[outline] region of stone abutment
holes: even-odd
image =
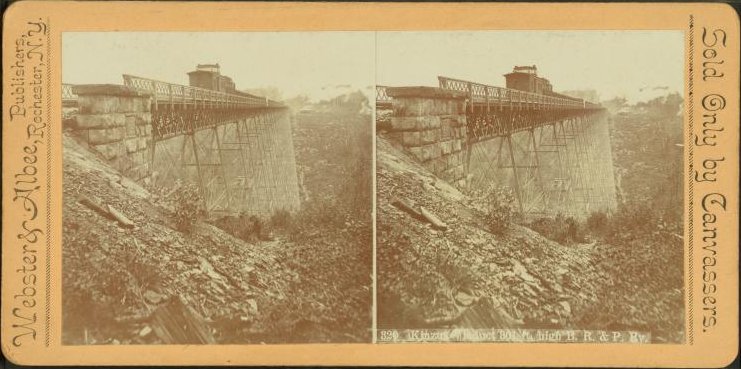
[[[100,154],[116,169],[129,178],[139,181],[151,175],[150,161],[152,138],[152,120],[150,108],[150,96],[135,89],[119,85],[79,85],[72,88],[78,96],[79,112],[70,121],[70,127],[74,130],[75,134],[88,144],[92,149]]]
[[[426,168],[439,177],[451,183],[458,185],[464,185],[466,176],[465,169],[466,129],[465,98],[464,94],[432,87],[396,87],[387,89],[388,95],[393,98],[392,103],[393,114],[388,128],[390,132],[389,137],[400,145]]]

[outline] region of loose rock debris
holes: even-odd
[[[145,188],[125,178],[68,134],[64,134],[63,259],[63,343],[68,344],[259,343],[314,342],[370,342],[371,271],[370,172],[359,155],[371,156],[370,116],[362,123],[354,112],[341,119],[333,113],[311,115],[317,122],[299,122],[294,137],[298,165],[304,174],[303,190],[311,194],[311,201],[302,205],[307,214],[300,214],[271,240],[241,240],[204,221],[198,221],[190,233],[176,231],[172,208],[166,200],[179,187]],[[367,133],[355,141],[348,140],[351,130]],[[369,183],[365,194],[359,193],[360,186]]]
[[[662,241],[644,238],[645,245],[635,243],[624,248],[598,242],[578,245],[563,245],[550,240],[527,228],[513,224],[510,231],[501,236],[490,233],[483,221],[485,198],[438,190],[451,185],[438,185],[440,181],[380,134],[377,138],[377,182],[378,324],[380,328],[503,328],[507,327],[577,329],[635,330],[651,332],[654,342],[681,341],[681,321],[666,313],[675,311],[672,305],[661,305],[649,295],[661,296],[676,293],[675,297],[660,298],[668,302],[682,304],[681,293],[670,288],[678,273],[665,271],[664,267],[648,260],[662,260],[658,255],[682,255],[666,249],[671,244],[681,251],[681,243],[669,234]],[[421,214],[420,207],[433,214],[444,214],[447,228],[443,233],[429,226],[433,223]],[[419,182],[435,188],[420,192]]]

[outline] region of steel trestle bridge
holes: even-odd
[[[147,106],[141,107],[142,113],[151,123],[151,138],[148,144],[149,168],[153,175],[153,180],[162,185],[176,185],[181,182],[195,182],[201,194],[205,209],[210,213],[243,213],[267,216],[278,210],[295,211],[299,206],[297,177],[290,123],[289,108],[279,101],[236,91],[231,93],[171,83],[124,74],[122,85],[149,97]],[[75,94],[74,85],[62,84],[62,107],[74,107],[83,104],[83,99]]]
[[[465,171],[468,177],[467,186],[471,188],[484,188],[495,183],[513,188],[521,213],[535,216],[560,214],[583,217],[594,211],[612,211],[616,206],[611,154],[604,109],[601,105],[555,93],[550,95],[494,86],[458,79],[438,76],[439,89],[460,93],[465,96],[466,139],[465,156]],[[394,110],[394,98],[388,95],[387,86],[377,86],[376,108],[380,110]]]

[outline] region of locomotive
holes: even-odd
[[[512,72],[504,75],[506,82],[506,88],[561,98],[578,102],[586,108],[595,107],[599,105],[582,99],[554,92],[552,85],[548,79],[537,76],[537,67],[533,65],[531,66],[514,66]]]

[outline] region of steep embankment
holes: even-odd
[[[295,244],[287,258],[302,278],[291,285],[290,293],[296,298],[288,299],[282,310],[297,322],[285,330],[284,342],[301,342],[301,335],[312,338],[307,341],[358,342],[370,342],[371,336],[372,278],[371,157],[372,153],[371,118],[370,114],[357,114],[358,108],[343,110],[340,105],[319,113],[298,114],[294,131],[297,165],[303,179],[302,191],[305,196],[301,212],[295,218],[288,237]],[[285,316],[274,316],[277,321],[286,320]]]
[[[201,223],[189,234],[178,232],[163,199],[122,176],[72,138],[64,135],[63,257],[63,306],[64,342],[69,344],[92,343],[161,343],[163,338],[153,333],[154,325],[153,313],[159,308],[178,298],[216,328],[213,333],[217,341],[232,333],[218,327],[236,330],[243,328],[256,334],[261,333],[261,310],[286,297],[282,292],[293,275],[285,272],[279,241],[250,244],[229,235],[212,225]],[[133,222],[133,227],[125,226],[91,206],[90,202],[112,207]]]
[[[591,249],[587,246],[569,247],[550,241],[529,229],[515,225],[502,237],[488,232],[483,220],[485,200],[465,196],[427,171],[381,136],[377,138],[378,235],[379,324],[395,328],[427,326],[436,326],[443,322],[459,325],[468,324],[462,317],[468,307],[484,301],[503,308],[510,317],[492,317],[504,326],[525,325],[529,327],[571,326],[575,315],[594,302],[596,285],[599,273],[590,263]],[[392,203],[402,200],[427,208],[449,226],[445,231],[433,229],[430,224],[413,218]]]
[[[677,233],[682,233],[683,205],[683,125],[682,116],[668,112],[657,112],[655,108],[644,112],[634,109],[629,112],[616,115],[611,118],[610,133],[612,144],[616,178],[619,179],[620,200],[627,204],[649,204],[666,219],[668,223],[676,223],[674,228]]]
[[[220,343],[364,342],[370,341],[371,278],[370,159],[370,116],[340,115],[331,113],[316,114],[311,120],[299,120],[294,132],[297,162],[305,177],[304,189],[310,196],[300,212],[276,225],[266,221],[262,227],[272,227],[273,240],[250,237],[247,241],[235,237],[201,219],[190,232],[178,231],[170,188],[147,189],[127,179],[70,136],[64,136],[63,259],[63,342],[67,344]],[[198,337],[176,328],[184,325]],[[117,221],[114,212],[129,220]]]
[[[380,328],[445,327],[482,328],[508,327],[631,330],[650,332],[655,342],[681,341],[682,314],[681,271],[676,272],[673,264],[681,253],[681,246],[672,235],[638,231],[617,245],[608,244],[603,238],[589,244],[558,244],[527,228],[514,224],[502,236],[492,234],[484,221],[487,199],[464,195],[430,173],[380,134],[377,139],[378,239],[378,303]],[[424,207],[448,225],[446,230],[435,229],[429,222],[414,217],[397,204],[405,202],[414,207]],[[669,260],[665,263],[659,261],[662,255]]]

